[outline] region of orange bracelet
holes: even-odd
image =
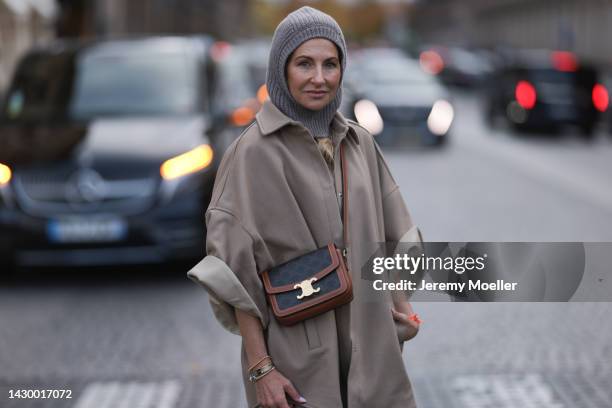
[[[256,363],[251,366],[248,370],[249,372],[251,371],[261,363],[267,359],[270,359],[270,362],[272,362],[272,360],[270,356],[268,355],[266,355]]]

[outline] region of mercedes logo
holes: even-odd
[[[101,201],[106,197],[107,191],[107,185],[101,175],[94,170],[90,169],[81,169],[71,176],[66,188],[66,197],[69,202],[75,204],[82,204],[95,203]]]

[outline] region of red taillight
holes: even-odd
[[[211,46],[210,53],[211,57],[214,61],[218,62],[222,60],[228,56],[231,51],[231,44],[227,42],[223,41],[217,41]]]
[[[439,74],[444,68],[444,61],[440,54],[433,50],[429,50],[421,53],[419,57],[419,62],[421,67],[425,72],[430,74],[435,75]]]
[[[596,84],[592,91],[592,98],[593,104],[598,111],[602,112],[606,111],[609,105],[609,95],[607,89],[601,84]]]
[[[567,51],[557,51],[552,53],[551,57],[554,67],[558,70],[564,72],[575,72],[578,68],[578,64],[576,56],[572,53]]]
[[[522,108],[527,109],[532,109],[535,105],[537,96],[536,91],[534,87],[530,82],[522,80],[517,83],[515,90],[515,97],[518,103]]]

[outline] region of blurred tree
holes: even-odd
[[[360,5],[350,10],[348,21],[344,22],[348,35],[358,41],[364,41],[381,35],[385,24],[385,12],[383,6],[374,1],[368,1],[360,3]]]
[[[257,0],[253,2],[252,17],[254,24],[254,29],[259,33],[271,35],[278,24],[286,15],[304,5],[312,6],[334,17],[342,28],[347,40],[360,42],[378,37],[382,34],[386,19],[385,6],[375,0],[363,0],[349,3],[345,1],[329,0],[292,0],[280,3],[263,0]]]
[[[255,0],[252,4],[251,13],[255,32],[259,34],[270,35],[274,32],[275,28],[278,24],[285,16],[284,11],[279,5],[263,0]]]

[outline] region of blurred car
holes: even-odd
[[[608,90],[600,81],[598,71],[593,67],[581,61],[572,53],[563,51],[523,50],[503,57],[487,88],[485,101],[486,116],[490,124],[494,124],[497,118],[502,117],[517,129],[535,129],[554,130],[564,125],[577,125],[586,137],[591,137],[602,112],[608,109]]]
[[[390,48],[372,48],[352,53],[347,72],[341,111],[348,117],[355,120],[374,134],[378,143],[382,146],[390,146],[398,143],[424,145],[441,145],[446,141],[454,116],[454,112],[449,95],[435,77],[424,72],[417,61],[408,57],[399,50]]]
[[[217,166],[227,143],[219,140],[213,123],[215,66],[210,53],[219,52],[218,46],[206,37],[155,37],[75,44],[63,42],[30,52],[19,64],[0,111],[0,248],[3,272],[11,261],[22,266],[145,264],[200,257],[204,255],[205,226],[203,216],[209,202]]]
[[[485,83],[492,71],[492,65],[489,60],[488,53],[483,50],[471,50],[460,47],[432,46],[423,48],[419,55],[419,62],[424,70],[430,74],[437,75],[444,84],[454,86],[469,88],[479,87]]]
[[[266,72],[270,42],[265,40],[247,40],[236,43],[218,43],[220,47],[219,52],[213,53],[213,58],[217,66],[217,77],[215,83],[214,99],[216,107],[215,117],[220,127],[231,133],[234,139],[249,124],[254,120],[255,116],[268,96],[265,84],[266,80]]]
[[[251,91],[257,95],[258,101],[267,98],[267,91],[265,91],[266,77],[268,60],[271,44],[271,38],[261,38],[259,39],[255,39],[243,41],[237,44],[237,48],[245,55],[246,65],[248,72],[248,80],[250,85]]]
[[[612,90],[612,71],[608,66],[601,74],[601,82],[606,89],[607,90]],[[606,124],[606,128],[608,135],[612,137],[612,109],[608,108],[603,114],[604,120]],[[609,102],[609,94],[608,96],[603,102]]]

